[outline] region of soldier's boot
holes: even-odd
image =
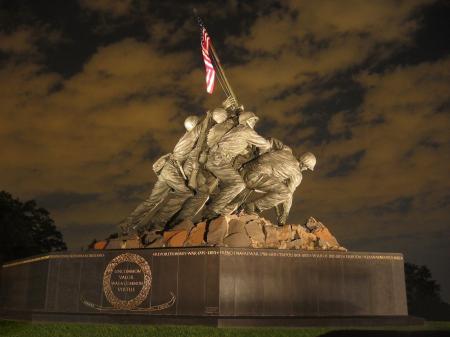
[[[201,215],[199,215],[200,218],[204,220],[211,220],[216,218],[220,216],[220,214],[216,212],[208,207],[209,208],[205,208],[201,213]],[[198,217],[196,217],[194,218],[198,219]]]
[[[131,223],[128,217],[127,217],[118,224],[118,226],[120,229],[121,235],[126,236],[124,235],[128,235],[131,231]]]
[[[252,202],[247,202],[249,203],[245,203],[243,208],[245,213],[250,215],[253,214],[258,214],[257,209],[254,203]]]
[[[288,216],[288,213],[284,211],[284,208],[281,212],[280,210],[278,215],[277,213],[277,222],[279,226],[282,226],[286,224]]]
[[[280,226],[282,226],[286,224],[287,216],[283,214],[285,213],[281,206],[281,204],[279,204],[274,207],[275,208],[277,223]]]
[[[186,200],[181,209],[176,215],[174,219],[169,224],[174,225],[184,220],[189,220],[193,221],[193,220],[201,211],[205,205],[209,198],[208,194],[200,192],[197,192],[195,195]]]

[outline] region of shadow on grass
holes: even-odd
[[[429,330],[417,331],[405,331],[383,330],[339,330],[335,331],[331,331],[321,335],[318,337],[450,337],[450,331],[433,331]]]

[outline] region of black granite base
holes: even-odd
[[[141,324],[162,325],[200,325],[216,327],[250,327],[254,326],[261,327],[344,327],[361,326],[365,327],[388,326],[408,326],[415,325],[419,326],[424,324],[424,319],[411,316],[387,316],[321,317],[265,317],[261,318],[253,317],[225,317],[183,316],[159,316],[119,314],[65,314],[41,312],[23,312],[5,311],[0,313],[1,319],[36,322],[58,322],[81,323],[104,324],[130,324],[137,325]]]
[[[407,316],[403,262],[402,254],[337,252],[311,252],[284,250],[201,247],[195,248],[151,249],[83,252],[77,253],[57,253],[4,264],[1,272],[0,317],[18,319],[54,321],[169,324],[200,324],[218,326],[266,325],[270,326],[391,325],[417,324],[423,322]]]

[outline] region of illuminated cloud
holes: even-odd
[[[109,14],[116,17],[123,16],[129,14],[132,8],[133,0],[79,0],[81,7],[92,11],[101,12]]]
[[[40,195],[54,191],[89,193],[108,192],[103,188],[106,181],[111,192],[122,185],[144,183],[153,178],[151,171],[151,161],[159,154],[154,151],[152,157],[148,159],[148,154],[155,148],[168,152],[182,130],[183,115],[189,113],[183,110],[174,98],[184,87],[176,83],[189,63],[190,55],[183,53],[161,55],[151,45],[130,39],[126,39],[99,49],[85,64],[81,72],[65,80],[54,73],[45,72],[42,65],[30,62],[16,63],[11,61],[0,72],[1,84],[2,118],[5,122],[0,125],[3,164],[1,168],[5,188],[26,195]]]
[[[6,53],[21,54],[33,53],[35,50],[34,41],[35,43],[35,37],[32,30],[28,28],[23,27],[9,34],[4,32],[0,32],[0,50]]]
[[[38,43],[42,46],[53,46],[65,41],[61,36],[61,32],[50,28],[46,25],[41,24],[33,27],[25,25],[18,27],[14,30],[0,30],[0,52],[23,60],[24,57],[31,57],[35,58],[39,56],[39,52]]]

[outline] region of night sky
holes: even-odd
[[[413,0],[399,1],[221,1],[177,2],[136,0],[24,1],[0,1],[0,188],[23,200],[33,199],[49,210],[70,249],[85,247],[94,238],[101,239],[117,231],[116,225],[149,193],[156,178],[151,167],[155,159],[171,150],[184,131],[183,119],[190,114],[202,115],[206,110],[218,106],[225,97],[218,89],[211,97],[205,93],[204,70],[200,50],[200,33],[191,8],[196,7],[206,24],[230,81],[241,103],[261,117],[256,129],[260,134],[279,138],[299,153],[310,151],[316,154],[318,161],[315,172],[307,172],[296,193],[289,223],[302,223],[312,215],[326,224],[342,244],[351,250],[402,252],[408,261],[429,266],[435,279],[442,285],[444,298],[450,301],[450,181],[449,177],[450,161],[450,2]]]

